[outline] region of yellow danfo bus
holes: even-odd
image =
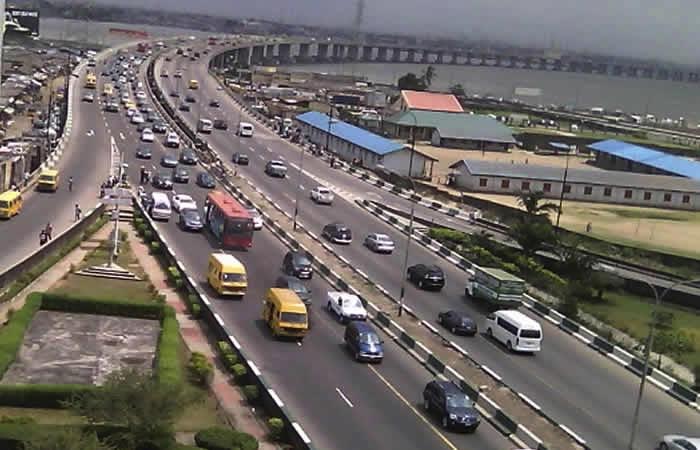
[[[85,87],[90,89],[94,89],[96,88],[97,80],[96,75],[93,73],[88,73],[86,76]]]

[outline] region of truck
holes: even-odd
[[[517,308],[521,305],[523,296],[525,292],[525,281],[501,269],[474,266],[471,271],[466,283],[465,292],[466,297],[485,301],[492,309],[512,309]]]

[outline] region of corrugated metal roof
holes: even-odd
[[[588,145],[591,149],[642,164],[661,170],[681,176],[697,180],[700,180],[700,162],[655,150],[616,140],[605,140]]]
[[[629,172],[568,168],[567,183],[628,188],[647,189],[696,193],[700,193],[700,182],[693,180],[673,176],[642,174]],[[469,173],[475,176],[494,176],[514,179],[535,180],[562,182],[564,172],[564,168],[526,164],[512,164],[497,162],[465,159],[454,163],[449,167],[454,169],[462,165],[466,166]]]
[[[442,138],[455,139],[465,139],[481,141],[504,143],[515,143],[511,129],[497,120],[487,116],[461,113],[450,113],[430,111],[406,111],[387,118],[385,122],[406,126],[413,126],[436,129]]]
[[[463,109],[457,98],[451,94],[447,94],[431,92],[406,90],[402,90],[401,95],[408,109],[449,112],[463,112]]]
[[[403,144],[390,140],[361,128],[352,125],[334,118],[330,125],[330,134],[333,136],[351,143],[379,155],[384,155],[401,150],[405,147]],[[310,111],[295,117],[295,119],[325,132],[329,130],[329,116],[315,111]]]

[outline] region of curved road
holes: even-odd
[[[223,118],[229,120],[229,131],[216,130],[205,139],[228,162],[233,151],[244,151],[251,156],[251,166],[238,168],[262,190],[289,211],[293,211],[296,185],[300,183],[304,187],[299,208],[300,221],[318,235],[326,222],[343,221],[353,230],[357,242],[338,250],[354,265],[363,269],[371,278],[397,296],[402,276],[397,269],[401,267],[406,237],[355,206],[353,199],[364,198],[395,204],[407,201],[373,187],[341,171],[330,169],[326,163],[308,155],[304,156],[304,174],[299,178],[300,151],[261,127],[256,127],[254,139],[239,139],[233,133],[240,116],[240,109],[225,93],[217,89],[218,84],[208,73],[205,64],[174,57],[172,62],[159,61],[156,66],[156,76],[163,67],[171,74],[179,68],[185,72],[179,86],[182,99],[186,93],[194,93],[198,100],[190,113],[181,113],[192,126],[198,117]],[[512,355],[484,337],[455,339],[478,360],[500,374],[509,385],[533,399],[547,412],[587,440],[590,446],[597,449],[625,448],[639,379],[545,321],[535,318],[542,323],[545,337],[543,351],[532,357]],[[645,394],[639,428],[638,448],[648,448],[657,442],[660,435],[670,433],[695,434],[700,425],[700,415],[650,385]],[[409,264],[420,262],[435,262],[445,270],[448,283],[441,293],[429,293],[408,287],[406,301],[421,317],[434,320],[440,310],[461,309],[481,318],[482,312],[463,298],[464,273],[451,265],[445,264],[428,250],[416,245],[411,248]],[[369,232],[382,232],[391,236],[398,245],[394,255],[375,255],[360,246],[360,241]],[[333,207],[318,207],[308,200],[308,190],[319,183],[333,186],[337,193]],[[270,159],[285,159],[291,167],[287,180],[271,179],[263,173],[264,162]],[[177,79],[171,77],[158,79],[166,93],[178,89]],[[186,84],[191,77],[200,81],[200,91],[187,91]],[[208,101],[216,97],[222,104],[221,108],[208,108]]]

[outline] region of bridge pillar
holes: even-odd
[[[373,60],[372,55],[373,57],[373,48],[372,46],[368,46],[364,45],[366,46],[362,46],[361,59],[364,61],[371,61]]]
[[[329,44],[323,43],[319,43],[317,46],[317,54],[316,58],[320,61],[325,61],[328,59],[329,55]]]
[[[279,62],[283,64],[291,62],[291,44],[287,43],[282,43],[278,45],[278,58]]]
[[[420,61],[423,64],[427,64],[430,62],[429,59],[430,52],[429,51],[424,49],[423,51],[422,49],[422,53]]]
[[[308,61],[310,58],[310,44],[308,43],[302,43],[300,44],[299,45],[299,52],[298,57],[299,61]]]
[[[376,60],[380,62],[388,62],[388,49],[385,47],[378,47],[377,50],[377,55]]]
[[[347,58],[350,60],[355,61],[358,59],[359,53],[359,47],[356,45],[349,45],[347,48]]]
[[[248,47],[244,47],[238,49],[237,63],[242,66],[246,67],[250,65],[250,59],[251,55],[250,48]]]
[[[250,64],[253,65],[258,65],[262,64],[264,59],[265,53],[265,46],[254,46],[252,49],[252,53],[250,59]]]
[[[410,63],[414,63],[415,61],[416,53],[414,49],[408,49],[407,54],[405,61]]]
[[[391,57],[392,62],[400,62],[401,58],[401,52],[402,50],[403,49],[394,47],[393,49],[392,47],[392,59]]]

